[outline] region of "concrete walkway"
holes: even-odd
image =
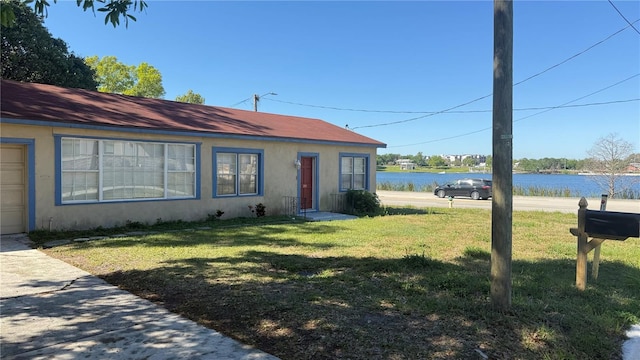
[[[4,359],[230,359],[278,360],[273,356],[240,343],[170,312],[163,308],[111,285],[88,273],[47,255],[26,245],[26,236],[3,236],[0,241],[0,356]]]

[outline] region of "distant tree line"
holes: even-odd
[[[560,172],[567,171],[572,172],[589,171],[593,171],[593,157],[581,160],[562,158],[550,158],[546,157],[541,159],[533,159],[525,158],[513,160],[513,165],[515,170],[526,172]],[[377,155],[377,166],[394,165],[400,159],[408,159],[420,167],[449,167],[462,166],[471,167],[480,165],[476,157],[468,156],[461,160],[452,161],[447,157],[439,155],[424,156],[421,151],[414,155],[390,154],[381,154]],[[620,163],[623,164],[622,172],[627,165],[640,163],[640,153],[633,153],[621,159]],[[491,156],[488,154],[484,165],[491,166]]]

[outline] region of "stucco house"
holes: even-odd
[[[321,120],[96,92],[38,84],[1,80],[0,99],[0,182],[1,234],[31,231],[35,229],[78,229],[124,225],[127,221],[153,223],[159,218],[166,220],[200,220],[220,209],[225,217],[250,216],[249,206],[264,203],[268,215],[334,210],[337,199],[349,189],[375,190],[376,150],[386,144]]]

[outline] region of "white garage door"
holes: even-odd
[[[26,231],[27,216],[26,175],[26,151],[25,146],[19,145],[10,145],[4,144],[0,146],[0,208],[1,216],[0,220],[1,234],[21,233]]]

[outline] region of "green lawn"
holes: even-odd
[[[262,223],[215,221],[212,229],[187,232],[166,232],[145,236],[92,241],[45,250],[48,254],[73,264],[127,290],[214,329],[284,359],[482,359],[477,350],[493,359],[619,359],[625,329],[640,321],[640,238],[603,243],[599,281],[589,280],[587,291],[581,292],[574,288],[576,243],[568,228],[576,226],[576,214],[532,212],[513,213],[513,290],[511,311],[497,312],[490,305],[490,285],[491,211],[462,209],[389,209],[391,213],[407,213],[346,221],[312,223],[279,219]]]

